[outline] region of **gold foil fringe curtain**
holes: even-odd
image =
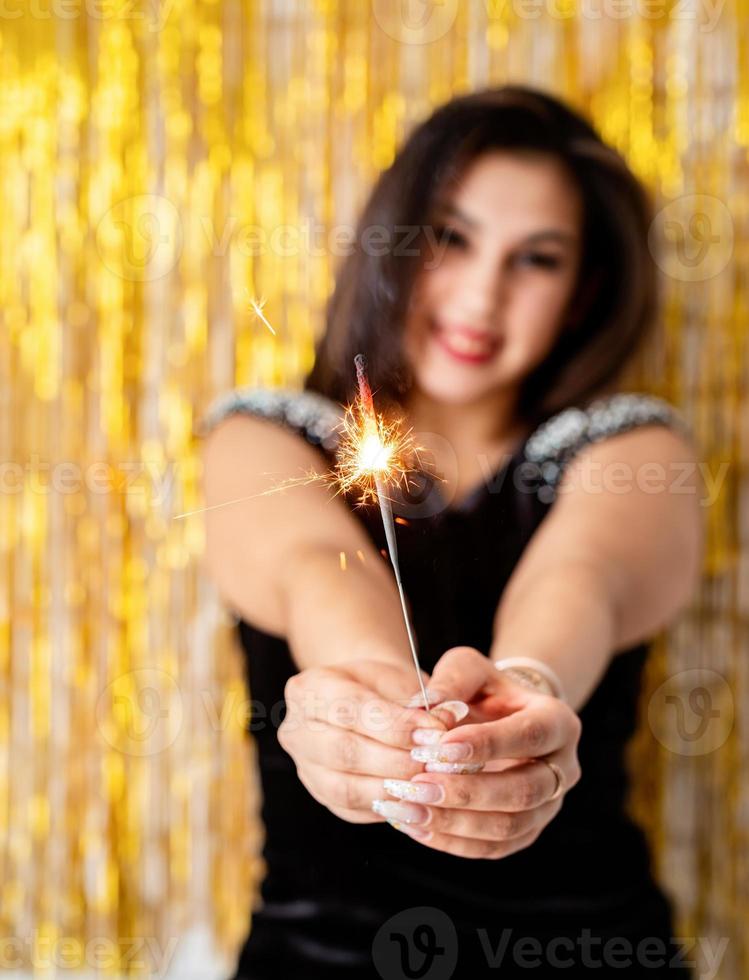
[[[160,974],[204,962],[212,942],[229,962],[249,923],[249,904],[262,872],[252,749],[241,736],[248,706],[229,616],[197,566],[204,543],[201,518],[171,519],[200,506],[195,422],[215,395],[237,384],[297,385],[308,367],[338,259],[332,229],[351,228],[373,180],[411,125],[454,93],[512,79],[547,87],[586,111],[658,195],[652,240],[662,273],[663,332],[632,380],[682,406],[700,439],[703,463],[720,483],[707,510],[708,553],[701,594],[651,658],[633,759],[636,811],[657,846],[658,872],[678,901],[681,935],[730,938],[720,977],[739,978],[749,971],[744,925],[749,914],[747,734],[749,587],[747,469],[747,262],[749,55],[740,0],[467,0],[436,3],[288,0],[157,0],[142,4],[100,0],[5,2],[0,7],[0,324],[2,488],[0,495],[0,678],[0,913],[5,967],[31,967],[41,976],[61,965]],[[687,703],[694,690],[702,691],[710,735],[692,737],[701,709]],[[261,298],[274,335],[250,309],[249,297]],[[676,728],[675,703],[687,712]]]

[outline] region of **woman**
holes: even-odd
[[[640,677],[651,636],[673,619],[692,593],[700,562],[701,532],[693,464],[686,492],[669,493],[673,464],[694,463],[692,445],[677,412],[663,400],[619,390],[623,370],[646,337],[654,312],[654,271],[647,247],[649,208],[645,193],[623,162],[576,113],[546,94],[510,86],[453,99],[415,129],[374,189],[357,228],[356,248],[340,268],[315,362],[302,393],[239,390],[218,401],[204,421],[206,505],[251,497],[207,514],[206,566],[237,616],[256,713],[253,719],[263,790],[266,876],[236,977],[440,977],[527,976],[527,968],[657,976],[684,968],[668,900],[654,880],[646,839],[626,814],[625,745],[634,728]],[[341,406],[354,400],[354,354],[365,353],[379,411],[399,413],[429,450],[431,463],[395,495],[401,568],[433,709],[427,713],[416,681],[378,509],[357,506],[354,494],[332,496],[321,483],[264,496],[271,482],[333,466]]]

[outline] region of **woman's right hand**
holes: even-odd
[[[295,762],[300,780],[314,798],[342,819],[354,823],[383,822],[384,818],[372,811],[372,802],[382,796],[383,778],[407,779],[424,770],[424,764],[413,760],[409,753],[416,743],[411,739],[414,728],[429,728],[444,732],[454,727],[468,711],[460,702],[445,702],[427,712],[423,707],[407,707],[408,701],[414,697],[414,668],[408,660],[401,665],[390,661],[367,659],[338,664],[306,668],[289,678],[285,687],[286,715],[278,730],[279,743]]]

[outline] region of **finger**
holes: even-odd
[[[460,811],[441,811],[437,808],[432,808],[438,819],[444,822],[444,826],[437,826],[438,832],[458,837],[499,841],[525,839],[529,835],[538,836],[545,827],[559,814],[564,802],[564,797],[558,797],[530,810],[515,812],[492,811],[488,816],[470,810]]]
[[[287,706],[287,715],[283,723],[289,730],[299,728],[313,729],[320,722],[360,733],[381,743],[407,749],[414,745],[411,735],[414,728],[433,728],[448,731],[443,722],[421,709],[404,707],[378,695],[365,685],[341,675],[340,671],[322,667],[308,669],[292,676],[286,683],[284,694]]]
[[[404,697],[404,690],[412,691],[412,675],[410,670],[406,673],[392,665],[388,665],[389,671],[387,675],[380,671],[380,664],[373,662],[357,663],[355,672],[351,676],[371,686],[373,690],[405,707],[423,708],[431,717],[440,720],[447,729],[453,728],[469,714],[470,707],[460,700],[452,699],[447,691],[437,689],[430,684],[429,677],[424,671],[420,671],[425,688]]]
[[[383,744],[352,730],[345,730],[321,721],[315,724],[312,738],[309,725],[288,728],[285,721],[279,728],[279,744],[294,758],[302,757],[305,766],[309,763],[325,767],[338,773],[363,774],[380,777],[380,789],[382,778],[391,776],[407,780],[423,770],[423,764],[414,761],[404,749]]]
[[[350,665],[345,663],[336,665],[353,680],[363,684],[384,698],[394,701],[404,706],[413,692],[414,682],[414,667],[411,660],[404,660],[403,665],[396,665],[389,661],[368,660],[358,660]],[[426,687],[429,683],[429,678],[425,671],[419,671]],[[423,699],[420,695],[420,701],[412,706],[423,707]]]
[[[413,674],[410,662],[405,670],[390,663],[383,663],[375,661],[359,661],[349,674],[352,680],[362,683],[383,697],[405,708],[423,709],[426,717],[430,718],[432,723],[418,722],[417,727],[441,733],[454,727],[469,714],[469,707],[462,702],[450,699],[447,692],[434,689],[430,684],[429,676],[424,670],[420,671],[427,697],[425,701],[421,688],[409,696],[408,692],[412,692]]]
[[[421,747],[411,752],[416,761],[431,762],[487,762],[500,758],[534,758],[547,755],[578,739],[581,727],[580,719],[569,706],[555,698],[532,695],[524,707],[503,718],[474,725],[464,725],[445,734],[437,745]],[[451,747],[460,742],[462,749]]]
[[[475,648],[464,646],[458,646],[450,649],[443,654],[433,670],[429,687],[450,692],[450,697],[469,703],[478,701],[482,705],[486,700],[486,693],[484,689],[488,683],[492,684],[490,709],[495,715],[519,709],[525,701],[519,699],[518,685],[509,683],[493,666],[489,658]]]
[[[470,707],[465,702],[454,699],[446,699],[437,704],[431,704],[429,711],[430,717],[435,718],[442,722],[447,730],[453,729],[469,715],[470,711]],[[429,744],[433,740],[429,738]]]
[[[371,807],[381,790],[381,780],[364,776],[336,774],[314,763],[297,768],[297,775],[312,797],[342,819],[349,822],[362,823],[382,822],[386,819]]]
[[[396,829],[409,835],[418,843],[430,848],[461,857],[492,860],[500,859],[530,846],[538,838],[540,831],[535,831],[511,840],[495,841],[461,837],[452,835],[430,832],[421,832],[417,827],[401,824]]]
[[[419,773],[407,781],[389,778],[385,780],[384,789],[388,795],[414,803],[448,809],[464,809],[482,812],[493,811],[521,812],[536,808],[547,803],[557,789],[557,779],[551,768],[539,760],[532,760],[501,772],[471,774],[469,779],[464,776],[430,772]],[[560,752],[549,756],[548,761],[558,766],[562,773],[563,792],[574,786],[580,777],[580,769],[575,757],[569,758],[570,753]]]
[[[435,833],[481,840],[502,841],[523,837],[534,831],[539,831],[557,815],[563,803],[562,797],[548,801],[532,809],[520,811],[504,811],[444,810],[438,807],[417,807],[425,813],[414,814],[414,818],[418,821],[415,826]]]
[[[393,664],[370,660],[371,661],[359,661],[347,672],[345,663],[340,667],[354,681],[361,683],[381,696],[398,704],[402,707],[418,708],[423,709],[432,718],[443,723],[437,730],[450,729],[467,716],[470,709],[465,703],[451,698],[448,692],[435,689],[430,683],[428,674],[421,669],[420,673],[424,684],[424,692],[421,688],[413,694],[413,671],[409,662],[405,669]]]

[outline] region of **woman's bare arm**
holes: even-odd
[[[586,447],[569,464],[560,483],[553,508],[531,540],[504,591],[495,618],[492,660],[517,655],[532,656],[550,665],[558,673],[572,707],[578,711],[595,688],[613,655],[664,628],[692,595],[700,572],[703,534],[699,502],[700,488],[693,448],[689,442],[669,428],[648,426],[623,433]]]
[[[381,659],[401,664],[411,662],[396,586],[388,566],[344,502],[322,483],[291,487],[279,492],[265,493],[272,486],[310,471],[324,472],[328,466],[321,452],[273,421],[235,414],[218,423],[203,442],[203,485],[206,507],[245,497],[251,498],[206,512],[205,564],[224,599],[243,617],[263,630],[286,638],[300,669],[366,658]],[[347,556],[345,571],[341,566],[340,552]]]

